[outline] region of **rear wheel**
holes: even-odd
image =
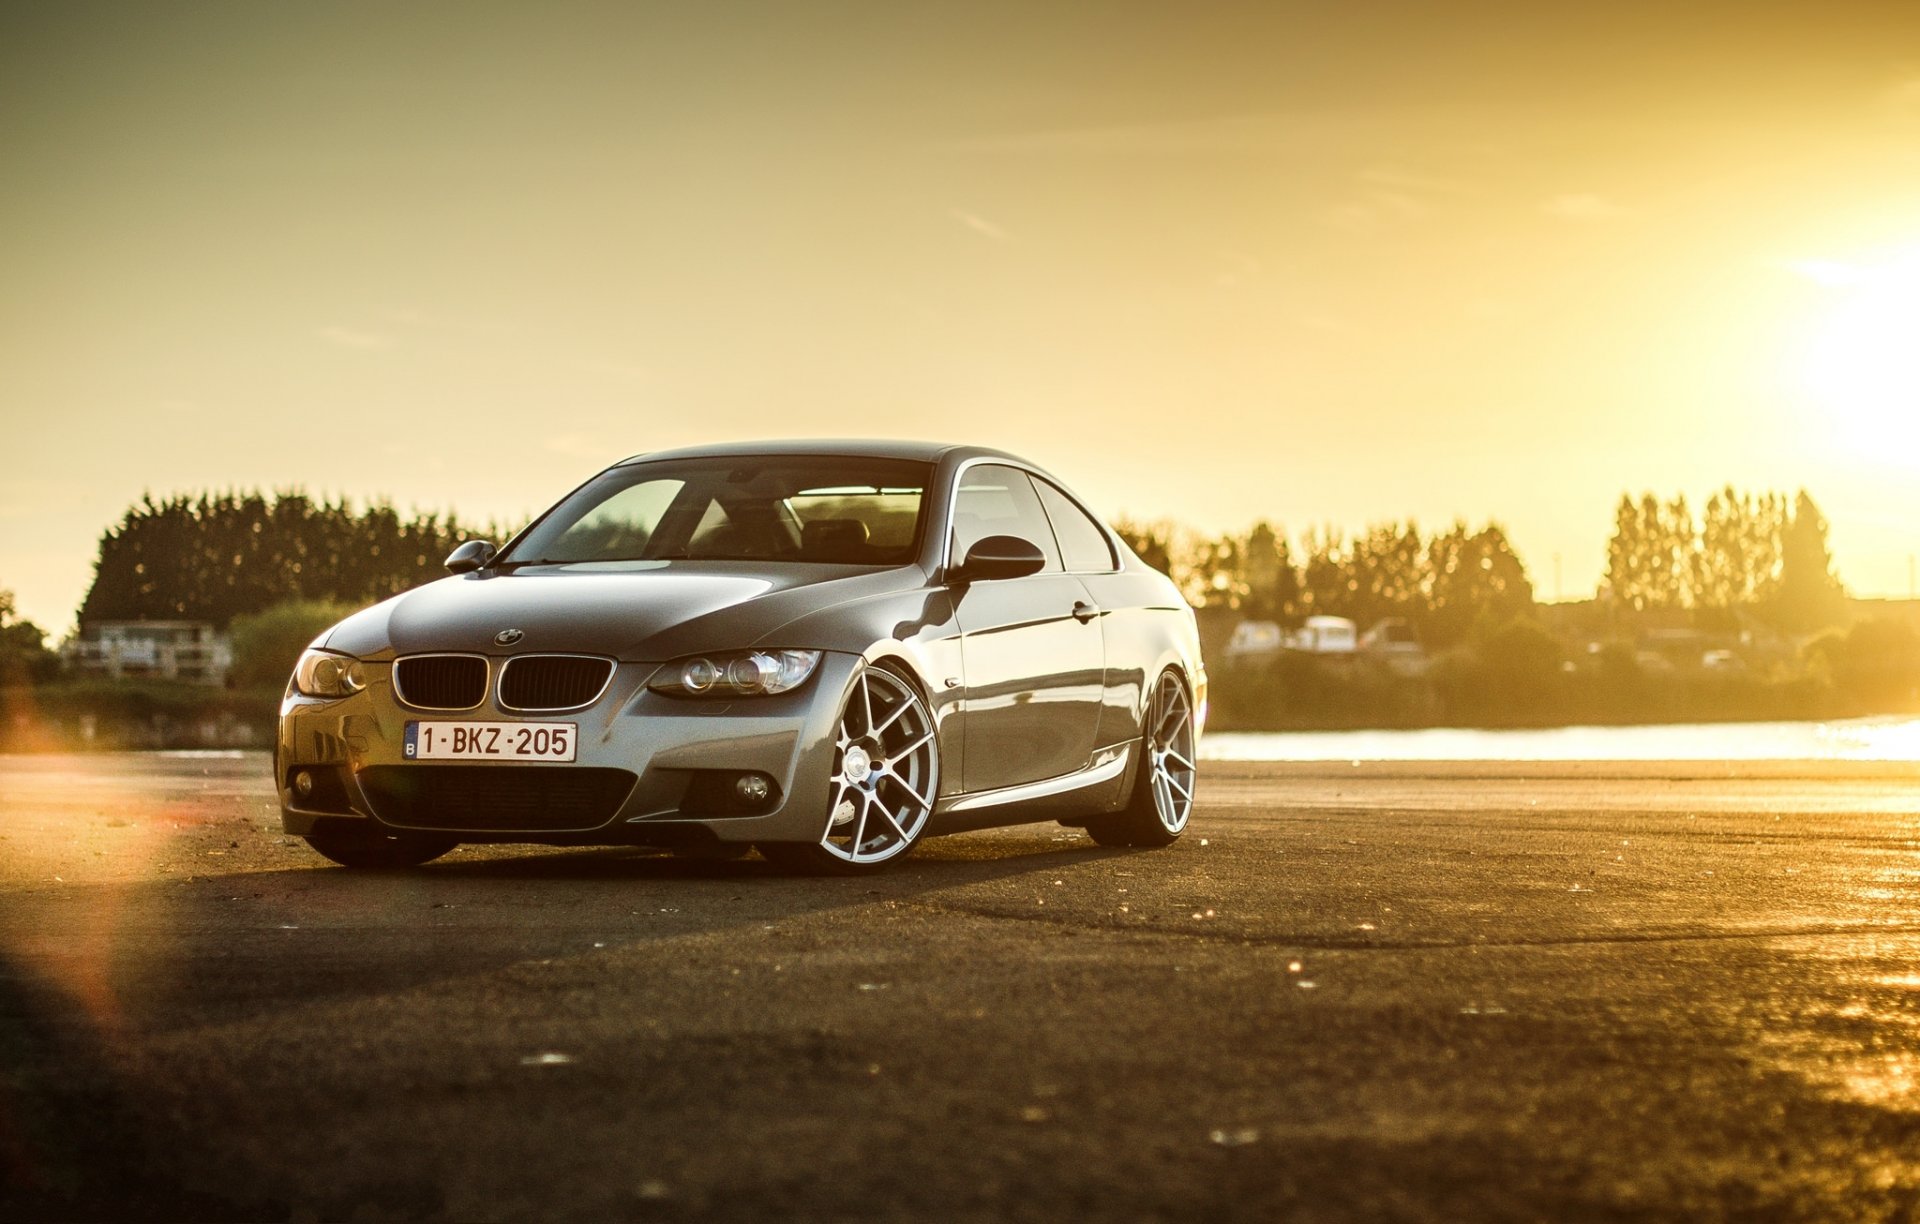
[[[1196,774],[1193,708],[1182,678],[1170,669],[1159,677],[1147,709],[1139,745],[1141,756],[1129,802],[1123,811],[1092,817],[1084,828],[1098,844],[1116,847],[1155,847],[1171,844],[1184,830],[1191,815]]]
[[[869,666],[856,681],[842,713],[836,744],[834,769],[827,797],[827,822],[820,840],[812,843],[760,843],[762,856],[787,870],[807,874],[856,874],[874,870],[905,857],[924,833],[937,794],[939,763],[937,735],[930,709],[911,684],[891,671]]]
[[[417,866],[444,855],[458,844],[455,839],[428,834],[410,833],[388,833],[366,822],[317,826],[304,838],[317,853],[343,866],[361,869],[397,869]]]

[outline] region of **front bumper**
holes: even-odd
[[[367,821],[394,832],[426,830],[468,841],[666,845],[694,842],[814,841],[824,833],[839,715],[862,660],[853,654],[826,652],[811,680],[792,693],[728,701],[666,697],[646,688],[660,664],[620,662],[606,690],[592,706],[562,714],[522,714],[502,709],[492,691],[480,707],[455,714],[411,709],[398,701],[391,683],[391,659],[366,661],[368,687],[350,698],[322,699],[289,693],[281,707],[275,762],[283,826],[289,834],[306,835],[321,821]],[[402,750],[406,722],[438,719],[511,723],[570,721],[579,727],[577,759],[568,765],[408,760]],[[715,801],[719,784],[742,772],[758,772],[773,780],[772,798],[752,811],[733,813]],[[316,785],[302,795],[291,782],[303,770]],[[433,795],[433,803],[400,803],[399,794]],[[562,814],[574,792],[594,798]],[[461,796],[472,797],[472,818],[463,818]],[[533,801],[516,808],[516,794]]]

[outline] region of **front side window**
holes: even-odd
[[[954,503],[952,559],[955,565],[963,561],[974,544],[986,537],[1000,535],[1016,536],[1035,544],[1047,559],[1042,572],[1062,570],[1061,556],[1045,513],[1025,471],[997,464],[979,464],[964,471]]]
[[[501,558],[501,563],[519,564],[667,560],[761,560],[867,565],[902,565],[917,559],[922,505],[932,465],[913,461],[821,456],[746,456],[641,462],[610,469],[555,507]]]

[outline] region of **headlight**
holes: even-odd
[[[654,691],[673,696],[722,698],[777,694],[795,689],[809,678],[821,660],[820,650],[758,650],[687,657],[662,667],[650,685]]]
[[[321,650],[309,649],[302,653],[294,672],[293,680],[296,691],[309,696],[338,698],[355,694],[366,687],[364,668],[360,661],[349,656]]]

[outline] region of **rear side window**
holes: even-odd
[[[1035,478],[1033,482],[1058,541],[1066,569],[1077,572],[1112,572],[1116,567],[1116,561],[1110,544],[1101,527],[1062,492],[1044,480]]]
[[[997,464],[978,464],[966,470],[961,479],[953,509],[953,563],[961,563],[974,544],[988,536],[1005,535],[1018,537],[1033,543],[1047,557],[1043,572],[1059,572],[1062,568],[1060,554],[1043,508],[1025,472]]]

